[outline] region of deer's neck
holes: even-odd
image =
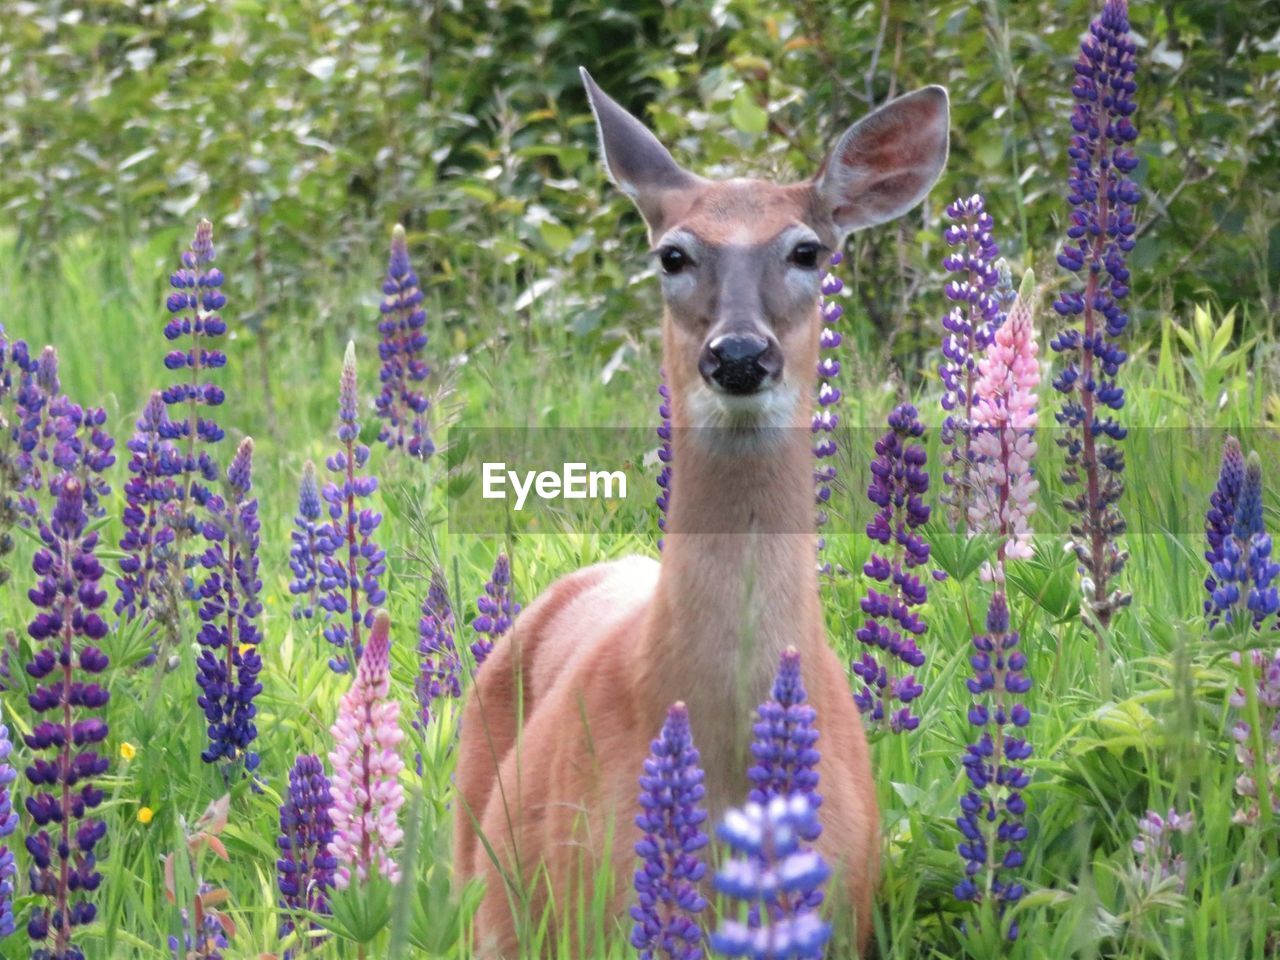
[[[713,805],[719,806],[717,794],[737,799],[754,708],[767,695],[781,652],[791,645],[804,652],[823,642],[815,560],[813,469],[810,443],[808,385],[801,384],[791,427],[771,429],[766,436],[732,442],[705,429],[691,428],[684,397],[673,395],[673,472],[668,530],[641,663],[650,698],[663,709],[676,699],[688,702],[696,741],[701,752]]]

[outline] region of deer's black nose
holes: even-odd
[[[705,344],[699,363],[699,370],[704,379],[731,394],[744,395],[758,391],[766,379],[779,377],[782,367],[782,355],[776,344],[761,335],[749,334],[727,334],[715,337]]]

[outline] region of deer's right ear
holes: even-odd
[[[678,165],[671,155],[644,124],[619,105],[600,88],[583,67],[580,72],[596,122],[599,141],[606,172],[615,185],[634,202],[652,231],[659,232],[662,218],[662,198],[665,193],[692,185],[699,179]]]
[[[826,217],[841,239],[852,231],[898,218],[922,200],[939,176],[946,164],[949,142],[949,101],[945,88],[931,86],[895,99],[853,125],[842,135],[813,182],[821,216]]]

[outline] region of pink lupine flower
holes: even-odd
[[[1005,323],[997,331],[978,367],[979,375],[975,388],[973,452],[975,456],[976,481],[969,513],[973,532],[993,533],[1001,538],[996,563],[983,569],[984,579],[1004,580],[1004,559],[1031,557],[1030,518],[1036,508],[1035,497],[1038,487],[1031,464],[1036,453],[1037,391],[1040,379],[1031,300],[1035,279],[1029,270]]]
[[[354,879],[363,884],[374,871],[397,883],[401,872],[391,853],[404,837],[397,818],[406,797],[398,778],[404,765],[398,750],[404,735],[399,726],[399,704],[389,698],[390,676],[389,664],[390,619],[386,611],[378,611],[351,689],[341,699],[337,720],[331,728],[335,748],[329,755],[333,770],[331,790],[334,837],[328,849],[337,861],[335,885],[344,890]]]

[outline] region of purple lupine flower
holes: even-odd
[[[820,831],[808,794],[796,793],[787,797],[777,796],[764,805],[749,801],[742,810],[730,809],[716,833],[735,856],[725,861],[714,877],[714,886],[720,893],[746,907],[748,916],[769,916],[769,924],[755,927],[748,921],[725,919],[710,937],[711,946],[719,955],[757,960],[820,960],[831,932],[817,910],[806,905],[821,891],[831,871],[819,853],[806,845],[805,838]],[[793,905],[788,909],[778,910],[783,904]]]
[[[289,586],[290,593],[300,598],[293,610],[294,619],[313,618],[318,601],[321,576],[319,569],[321,525],[322,505],[314,463],[309,460],[304,465],[299,492],[298,509],[294,519],[294,528],[291,533],[290,566],[293,576]]]
[[[415,683],[418,712],[413,722],[414,729],[424,733],[432,720],[434,702],[444,697],[457,701],[462,695],[462,665],[455,639],[455,620],[442,570],[435,568],[432,572],[427,594],[421,606],[418,652],[420,659],[420,671]]]
[[[13,415],[12,435],[14,444],[13,457],[14,480],[13,493],[22,525],[29,526],[35,522],[36,502],[32,493],[43,486],[43,477],[38,465],[41,458],[40,448],[48,405],[54,395],[47,394],[42,384],[48,382],[46,363],[46,376],[40,377],[40,358],[29,353],[25,341],[15,341],[11,346],[11,356],[14,369],[10,375],[13,381],[12,393]]]
[[[101,882],[94,851],[107,830],[105,822],[84,817],[100,805],[105,794],[93,781],[107,772],[108,760],[94,749],[108,734],[108,726],[99,714],[110,700],[108,691],[94,680],[74,680],[76,668],[96,679],[108,667],[108,658],[97,645],[108,629],[99,612],[107,597],[98,585],[104,570],[94,553],[99,535],[89,530],[82,483],[74,473],[63,472],[49,486],[57,498],[48,521],[39,523],[42,545],[33,558],[33,568],[40,579],[27,595],[39,611],[27,629],[40,648],[25,669],[37,683],[27,702],[35,714],[51,717],[34,723],[24,742],[35,756],[25,773],[34,791],[25,798],[25,808],[33,823],[25,844],[31,859],[30,884],[33,893],[47,901],[33,908],[26,930],[38,947],[32,956],[67,958],[83,956],[71,940],[74,928],[93,922],[97,908],[89,898]],[[42,751],[54,754],[49,760],[40,757]]]
[[[14,932],[15,924],[13,911],[14,881],[17,870],[13,852],[1,841],[13,834],[18,824],[18,817],[12,806],[13,797],[11,790],[17,775],[10,761],[12,743],[7,725],[0,724],[0,940]]]
[[[1073,133],[1068,153],[1073,164],[1069,180],[1070,226],[1057,262],[1066,270],[1084,276],[1083,289],[1068,289],[1054,302],[1055,309],[1070,322],[1080,316],[1081,326],[1068,326],[1050,344],[1064,361],[1053,386],[1063,395],[1062,407],[1055,417],[1066,433],[1058,442],[1067,454],[1062,483],[1081,490],[1064,503],[1078,518],[1071,530],[1085,597],[1083,609],[1090,625],[1105,630],[1114,612],[1132,599],[1114,585],[1128,557],[1118,541],[1126,526],[1117,504],[1124,490],[1124,457],[1118,445],[1127,432],[1109,413],[1122,409],[1125,395],[1116,378],[1127,354],[1117,344],[1130,319],[1120,304],[1129,292],[1129,271],[1124,259],[1136,240],[1133,207],[1141,197],[1130,175],[1139,163],[1131,145],[1138,133],[1132,122],[1136,43],[1130,38],[1126,0],[1106,0],[1101,16],[1091,23],[1075,67]]]
[[[964,838],[957,849],[966,862],[964,880],[953,889],[957,900],[977,903],[990,900],[996,904],[999,917],[1026,892],[1017,875],[1025,859],[1020,846],[1027,836],[1025,824],[1026,804],[1022,793],[1031,779],[1021,765],[1031,754],[1031,746],[1022,734],[1031,719],[1029,710],[1018,699],[1029,691],[1032,681],[1025,675],[1026,657],[1018,648],[1019,633],[1010,630],[1009,608],[1004,593],[997,590],[989,604],[985,633],[974,636],[975,653],[970,658],[975,674],[966,684],[974,699],[968,714],[970,723],[982,732],[976,741],[968,745],[962,762],[970,783],[961,800],[962,815],[955,821]],[[1018,923],[1011,923],[1007,935],[1009,940],[1017,939]]]
[[[1212,627],[1217,621],[1214,598],[1218,585],[1218,579],[1213,570],[1225,560],[1225,547],[1233,534],[1236,506],[1245,478],[1245,457],[1239,441],[1233,436],[1228,436],[1224,444],[1219,476],[1216,487],[1210,498],[1210,506],[1206,514],[1205,525],[1206,548],[1204,556],[1210,568],[1204,582],[1208,596],[1204,602],[1204,610]]]
[[[822,799],[817,789],[819,778],[816,766],[820,756],[817,747],[816,710],[809,704],[801,672],[801,658],[797,650],[791,646],[781,656],[770,699],[758,706],[751,747],[753,763],[748,772],[751,787],[747,799],[765,805],[772,797],[803,793],[809,796],[814,811],[821,807]]]
[[[300,919],[295,915],[300,911],[328,914],[328,891],[333,888],[336,862],[328,848],[333,839],[333,826],[331,818],[332,797],[321,759],[314,755],[299,755],[290,771],[288,794],[280,809],[279,857],[277,865],[280,906],[283,913],[279,934],[282,938],[295,929]]]
[[[262,663],[257,647],[262,637],[257,622],[262,610],[258,552],[260,524],[257,499],[251,496],[253,440],[245,437],[227,469],[227,495],[211,494],[207,499],[210,516],[202,526],[208,546],[199,561],[207,573],[200,589],[201,602],[198,613],[202,623],[197,639],[201,647],[197,662],[198,702],[205,714],[209,744],[200,756],[207,763],[243,763],[245,771],[253,771],[258,766],[259,756],[250,749],[257,735],[254,699],[263,687],[258,678]]]
[[[1173,850],[1173,834],[1178,833],[1185,834],[1190,832],[1194,825],[1193,813],[1181,814],[1171,808],[1164,817],[1155,811],[1149,811],[1137,821],[1138,834],[1132,841],[1132,849],[1141,859],[1138,865],[1139,875],[1146,887],[1153,888],[1171,879],[1176,879],[1176,888],[1180,893],[1185,891],[1187,867],[1183,856]]]
[[[927,586],[917,571],[928,565],[931,549],[916,530],[929,520],[930,510],[921,499],[929,486],[926,450],[919,440],[925,431],[912,404],[901,404],[888,417],[889,430],[875,444],[876,457],[870,467],[872,478],[866,495],[879,509],[866,528],[868,536],[882,546],[883,552],[873,550],[863,569],[868,577],[885,585],[885,593],[870,586],[860,605],[868,619],[855,635],[868,649],[853,665],[853,672],[864,684],[855,694],[855,701],[866,719],[895,733],[913,730],[920,724],[909,705],[924,691],[913,672],[925,663],[915,638],[924,634],[927,625],[915,609],[927,601]],[[911,670],[899,676],[900,664]]]
[[[325,484],[322,496],[328,506],[330,521],[321,528],[317,544],[320,554],[318,568],[321,577],[319,605],[327,612],[326,639],[339,651],[328,661],[334,672],[345,673],[362,657],[362,632],[372,627],[375,609],[386,599],[379,580],[386,570],[386,554],[372,538],[383,517],[378,511],[358,505],[377,490],[377,477],[357,474],[368,465],[370,449],[359,441],[358,398],[354,342],[349,342],[345,352],[339,390],[339,423],[337,434],[341,448],[326,460],[327,468],[339,478]]]
[[[131,454],[128,467],[131,476],[124,488],[126,503],[122,518],[125,531],[119,546],[125,555],[120,562],[122,576],[115,580],[119,594],[114,610],[127,620],[150,615],[153,605],[163,606],[160,596],[169,575],[170,547],[174,540],[174,532],[164,519],[164,507],[178,495],[174,478],[182,473],[181,461],[169,438],[173,433],[160,392],[154,392],[145,406],[128,447]]]
[[[381,390],[376,402],[377,415],[384,421],[378,437],[393,449],[403,449],[413,458],[424,460],[434,454],[435,448],[428,434],[426,419],[429,402],[421,387],[430,371],[421,356],[428,339],[425,331],[426,313],[422,306],[424,298],[417,276],[410,265],[404,228],[397,224],[393,230],[388,268],[382,289],[385,296],[380,307],[382,318],[378,326],[382,337],[379,349],[382,366],[380,375]]]
[[[664,533],[668,530],[667,521],[670,511],[670,504],[673,456],[672,441],[672,417],[671,394],[665,379],[665,371],[659,370],[661,379],[658,390],[660,401],[659,409],[660,423],[656,432],[661,442],[658,452],[658,458],[661,465],[657,481],[660,492],[655,502],[660,511],[658,522],[659,530]],[[659,551],[663,546],[663,539],[659,536],[658,543]]]
[[[3,560],[14,549],[13,528],[25,522],[26,517],[21,504],[21,495],[26,487],[25,459],[20,442],[23,435],[22,405],[19,401],[19,393],[24,383],[34,377],[35,364],[24,341],[9,339],[0,323],[0,587],[10,578],[10,571]]]
[[[173,433],[182,458],[182,477],[177,487],[181,510],[175,531],[179,544],[199,529],[196,507],[204,505],[210,496],[210,486],[218,481],[218,466],[206,448],[196,445],[218,443],[225,433],[206,411],[223,403],[226,395],[220,386],[206,378],[209,372],[226,366],[226,354],[213,344],[227,332],[227,325],[220,313],[227,300],[221,290],[225,277],[213,263],[215,256],[211,222],[203,218],[197,226],[192,245],[181,257],[181,267],[170,276],[171,292],[165,304],[171,316],[164,329],[164,337],[175,347],[165,356],[165,368],[185,375],[185,379],[162,391],[163,401],[173,409]]]
[[[829,268],[822,277],[819,308],[823,323],[820,335],[820,350],[824,352],[818,364],[818,383],[817,406],[812,418],[811,431],[817,438],[812,449],[816,462],[814,472],[817,529],[820,533],[829,520],[826,508],[831,496],[831,486],[837,476],[833,459],[837,451],[834,433],[840,420],[834,409],[842,396],[836,381],[841,369],[836,351],[843,340],[837,326],[844,309],[836,298],[843,289],[843,281],[834,273],[843,256],[837,251],[830,256]],[[825,547],[825,539],[820,535],[816,544],[819,554]],[[819,566],[820,572],[831,573],[831,564],[823,562]]]
[[[472,622],[475,638],[470,646],[477,668],[487,659],[498,639],[509,630],[515,617],[521,610],[520,604],[515,602],[511,590],[511,569],[509,559],[505,553],[499,553],[491,576],[484,588],[484,592],[476,601],[478,615]]]
[[[939,440],[946,449],[943,458],[945,492],[941,500],[948,505],[951,529],[966,532],[975,483],[970,475],[974,460],[972,445],[973,417],[978,362],[1004,316],[995,295],[1000,276],[995,264],[1000,251],[993,236],[994,220],[985,209],[985,200],[980,193],[956,200],[945,209],[951,224],[944,230],[943,239],[952,249],[943,259],[943,267],[956,276],[944,285],[944,295],[953,305],[943,319],[942,362],[938,370],[943,386],[941,406],[946,413]]]
[[[707,870],[701,852],[709,840],[701,828],[708,815],[703,806],[705,791],[699,753],[693,743],[687,708],[679,701],[670,708],[660,734],[651,744],[651,753],[644,763],[639,800],[641,810],[635,821],[642,834],[634,849],[640,861],[633,878],[638,902],[630,909],[633,924],[630,943],[640,951],[640,960],[702,960],[705,935],[696,917],[708,906],[698,887]]]
[[[1272,541],[1264,526],[1262,502],[1262,475],[1261,462],[1256,452],[1251,452],[1247,460],[1243,479],[1235,505],[1231,534],[1220,542],[1220,558],[1211,569],[1217,582],[1211,598],[1210,621],[1215,623],[1220,617],[1231,623],[1234,615],[1250,615],[1255,628],[1259,628],[1280,609],[1280,593],[1275,584],[1280,567],[1272,558]]]
[[[1251,692],[1257,704],[1261,736],[1255,739],[1251,724],[1242,718],[1233,725],[1232,733],[1236,743],[1236,756],[1243,770],[1235,783],[1236,793],[1246,801],[1232,818],[1238,823],[1253,824],[1260,820],[1264,823],[1280,815],[1280,650],[1270,653],[1255,649],[1247,652],[1251,669],[1246,673],[1242,668],[1246,662],[1238,651],[1231,654],[1232,661],[1241,673],[1250,678],[1250,693],[1238,686],[1229,697],[1229,705],[1243,712],[1248,705]],[[1270,818],[1264,814],[1263,796],[1270,798]],[[1256,748],[1260,742],[1264,754],[1259,758]]]
[[[198,939],[193,939],[190,912],[185,907],[180,910],[181,925],[183,933],[181,945],[177,937],[169,935],[168,944],[172,960],[222,960],[223,955],[221,951],[230,945],[225,930],[215,911],[203,912],[198,921]],[[214,889],[212,885],[201,882],[197,888],[197,903]]]

